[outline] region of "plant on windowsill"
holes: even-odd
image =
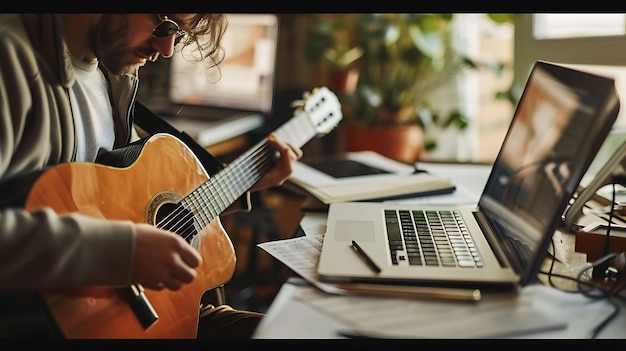
[[[488,67],[498,72],[503,68],[498,65],[479,64],[455,49],[452,39],[454,14],[353,14],[319,15],[315,17],[305,44],[305,55],[309,61],[333,69],[358,69],[358,82],[352,90],[336,91],[340,97],[346,121],[345,145],[348,150],[373,149],[380,152],[380,148],[397,145],[404,153],[396,156],[392,155],[390,150],[383,149],[381,153],[404,162],[413,162],[420,158],[424,150],[434,150],[437,146],[436,139],[432,134],[436,130],[455,128],[462,130],[468,127],[468,120],[457,108],[446,111],[434,107],[431,99],[434,93],[450,82],[464,69]],[[390,131],[395,139],[374,141],[374,146],[361,144],[376,139],[363,133],[374,130]],[[410,135],[404,140],[398,133],[405,128]],[[496,16],[490,18],[500,21]]]

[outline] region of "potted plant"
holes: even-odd
[[[437,145],[436,140],[429,132],[436,129],[454,128],[465,129],[468,124],[466,117],[457,109],[442,111],[434,108],[430,100],[432,93],[451,80],[464,69],[480,67],[477,63],[456,50],[452,43],[452,35],[454,14],[405,14],[387,13],[383,14],[346,14],[315,16],[305,46],[305,55],[310,62],[329,67],[351,67],[358,70],[358,82],[353,90],[338,91],[347,123],[343,127],[345,148],[352,151],[370,149],[404,162],[414,162],[421,157],[424,150],[433,150]],[[391,134],[391,140],[380,140],[376,134]],[[395,145],[400,149],[401,154],[395,156],[390,148]],[[492,66],[498,71],[502,67]]]
[[[358,78],[359,70],[356,66],[356,62],[363,56],[363,48],[356,42],[353,22],[355,14],[314,14],[308,33],[308,37],[304,46],[304,54],[307,60],[326,70],[323,74],[326,78],[327,84],[331,90],[338,94],[345,94],[354,92]]]

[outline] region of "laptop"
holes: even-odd
[[[225,51],[225,58],[219,65],[219,69],[207,69],[206,62],[194,63],[187,61],[184,56],[194,57],[193,48],[187,48],[180,54],[172,56],[170,65],[167,104],[156,110],[172,124],[196,139],[203,146],[211,145],[261,127],[272,114],[275,95],[276,68],[278,49],[279,22],[276,14],[226,14],[228,27],[222,40],[222,45]]]
[[[616,120],[619,108],[619,101],[613,79],[579,71],[549,62],[538,61],[534,64],[502,145],[478,202],[474,205],[394,205],[385,203],[345,202],[330,204],[325,235],[318,265],[320,280],[338,283],[380,283],[461,286],[524,286],[535,278],[555,230],[562,222],[562,215],[575,189]],[[364,258],[352,245],[353,240],[373,263]]]

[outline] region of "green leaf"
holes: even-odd
[[[438,60],[444,56],[446,44],[444,39],[441,33],[433,32],[423,32],[419,26],[415,25],[411,25],[409,28],[409,34],[415,45],[422,53],[429,57],[433,60]]]
[[[514,22],[514,14],[510,13],[488,13],[487,15],[490,19],[496,23],[501,24],[513,24]]]

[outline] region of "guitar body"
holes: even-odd
[[[67,163],[51,168],[39,177],[29,193],[25,209],[32,210],[43,207],[50,207],[58,213],[78,213],[97,218],[124,220],[154,224],[162,208],[170,206],[208,180],[208,175],[196,157],[183,142],[167,134],[157,134],[149,139],[143,146],[135,162],[130,166],[122,168],[89,163]],[[159,291],[145,290],[145,296],[159,318],[148,327],[144,327],[124,296],[130,288],[91,287],[82,289],[44,292],[44,297],[57,324],[67,338],[196,338],[201,295],[207,290],[221,285],[230,280],[235,270],[236,258],[232,243],[217,216],[207,226],[199,229],[191,242],[203,258],[196,279],[175,292],[165,289]]]

